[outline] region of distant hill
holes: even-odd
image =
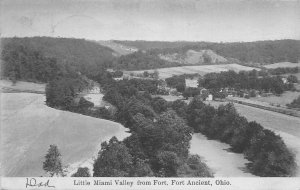
[[[40,37],[28,37],[24,38],[1,38],[2,54],[1,58],[3,67],[2,75],[7,76],[13,72],[17,77],[19,79],[34,80],[40,75],[50,69],[42,69],[47,66],[52,69],[55,65],[66,70],[73,70],[76,72],[80,72],[86,75],[95,75],[104,67],[110,65],[115,58],[113,55],[114,51],[93,41],[89,41],[82,39],[62,38]],[[41,80],[45,82],[49,79],[46,78]],[[36,80],[41,82],[40,78]],[[41,70],[43,73],[38,74]]]
[[[252,67],[252,66],[259,67],[262,65],[280,62],[290,62],[294,63],[300,61],[300,41],[294,40],[261,41],[257,42],[225,43],[193,42],[161,42],[155,41],[151,42],[145,41],[90,41],[82,39],[42,37],[28,37],[24,38],[1,38],[1,78],[14,78],[21,80],[36,82],[48,82],[57,72],[70,73],[80,73],[87,76],[95,76],[107,68],[126,70],[142,70],[171,67],[194,65],[207,65],[216,64],[235,63]]]
[[[227,63],[228,61],[227,59],[217,54],[211,50],[202,50],[198,51],[192,50],[188,50],[186,53],[182,54],[177,53],[169,54],[159,54],[159,57],[167,61],[174,62],[178,62],[178,63],[191,65],[195,64],[199,65],[208,64],[216,64]]]
[[[117,69],[124,70],[135,70],[152,69],[179,66],[183,64],[181,64],[177,62],[172,62],[161,59],[158,55],[151,54],[147,52],[138,51],[131,54],[121,56],[114,62],[113,67]]]
[[[270,64],[280,62],[290,62],[295,63],[300,61],[300,40],[276,40],[274,41],[268,41],[246,42],[222,43],[198,42],[172,42],[140,41],[116,41],[114,42],[134,47],[135,47],[141,50],[146,50],[153,54],[166,56],[171,55],[177,54],[181,57],[185,55],[188,51],[193,50],[199,52],[202,50],[211,50],[216,54],[230,60],[236,60],[234,61],[241,64],[250,63],[256,64],[259,63],[262,65],[266,64]]]
[[[178,41],[173,42],[159,41],[143,41],[139,40],[135,41],[130,41],[112,40],[116,43],[121,44],[127,46],[134,47],[140,50],[160,49],[172,48],[176,48],[185,46],[190,45],[195,45],[199,43],[199,42]]]

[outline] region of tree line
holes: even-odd
[[[105,72],[92,78],[97,81],[105,91],[104,100],[110,103],[117,108],[116,113],[111,113],[105,108],[90,109],[94,106],[88,101],[83,98],[81,98],[78,104],[74,106],[71,96],[74,91],[72,85],[72,81],[65,80],[61,81],[55,81],[47,85],[46,95],[47,103],[49,98],[52,99],[53,93],[57,94],[58,91],[63,93],[69,92],[70,98],[62,95],[57,96],[58,100],[54,99],[57,107],[83,114],[115,121],[120,123],[130,129],[131,135],[123,141],[120,141],[114,137],[108,142],[101,144],[101,149],[97,158],[94,164],[93,176],[98,177],[121,176],[158,176],[162,177],[189,176],[209,177],[213,175],[209,168],[202,162],[199,156],[189,154],[189,142],[191,139],[192,129],[186,125],[186,122],[173,111],[165,100],[161,98],[152,98],[150,94],[155,94],[158,90],[158,80],[152,80],[133,79],[129,80],[114,81],[110,73]],[[51,90],[52,85],[55,89]],[[59,86],[63,86],[60,90]],[[67,102],[69,106],[64,103]]]
[[[188,105],[183,101],[179,100],[172,102],[168,102],[159,97],[152,98],[150,93],[141,93],[132,89],[136,88],[128,84],[127,88],[123,82],[121,86],[116,85],[113,94],[110,88],[103,98],[117,107],[116,120],[131,130],[131,136],[122,142],[129,148],[134,161],[137,153],[139,159],[145,159],[149,160],[148,164],[155,176],[160,176],[162,172],[165,176],[177,176],[180,174],[175,172],[174,164],[178,166],[177,171],[178,173],[181,164],[176,164],[175,159],[191,161],[195,159],[188,155],[190,135],[192,132],[191,127],[196,132],[200,132],[213,139],[217,139],[231,145],[233,151],[239,153],[243,153],[250,162],[247,166],[251,173],[260,176],[293,176],[296,165],[294,155],[287,148],[281,137],[269,130],[264,128],[259,124],[255,122],[249,122],[243,117],[239,115],[232,104],[222,105],[217,108],[207,105],[202,102],[200,97],[196,96]],[[172,163],[166,163],[162,164],[161,149],[168,152],[163,154]],[[181,144],[176,144],[182,140],[187,143]],[[100,151],[98,158],[101,158],[102,152]],[[202,161],[196,161],[198,164]],[[120,89],[122,85],[124,89]],[[204,169],[205,173],[208,169]],[[191,170],[191,166],[188,170]]]
[[[187,176],[212,177],[212,172],[201,160],[199,156],[189,154],[189,141],[191,140],[192,130],[186,123],[186,121],[179,116],[171,108],[168,102],[161,98],[152,98],[151,95],[157,91],[157,81],[151,80],[133,79],[115,82],[105,86],[105,94],[103,99],[116,107],[118,111],[113,115],[113,120],[122,124],[130,130],[131,135],[122,141],[120,141],[114,137],[108,142],[101,143],[101,149],[94,164],[93,175],[95,177],[126,176],[149,176],[166,177]],[[97,82],[101,84],[108,79],[102,75],[98,78]]]
[[[142,92],[135,87],[135,83],[127,81],[116,82],[112,85],[106,86],[104,99],[114,105],[118,110],[111,119],[122,124],[130,130],[131,135],[122,141],[114,137],[108,142],[103,142],[97,158],[94,163],[93,168],[93,177],[130,176],[146,176],[169,177],[184,176],[197,177],[208,177],[212,176],[212,172],[198,156],[189,154],[189,143],[193,132],[200,132],[204,134],[209,138],[219,140],[231,145],[231,151],[238,153],[242,153],[251,162],[246,166],[252,174],[260,176],[276,177],[293,176],[296,166],[294,155],[290,152],[281,138],[273,132],[264,128],[259,124],[255,122],[248,122],[247,119],[239,115],[232,104],[221,105],[217,108],[204,104],[198,96],[194,97],[192,101],[188,104],[181,100],[177,100],[173,102],[169,102],[159,97],[152,98],[148,88]],[[74,176],[88,175],[86,169],[80,168]]]
[[[231,145],[231,151],[238,153],[243,153],[246,159],[247,159],[251,162],[246,166],[252,174],[259,176],[280,177],[293,176],[296,168],[295,157],[288,149],[280,136],[269,130],[264,128],[259,124],[255,122],[248,122],[246,118],[239,115],[232,104],[221,105],[216,109],[209,105],[204,104],[198,96],[190,102],[190,104],[185,106],[187,119],[188,123],[196,132],[200,132],[204,134],[209,138],[216,139]]]
[[[290,90],[294,90],[295,88],[292,82],[285,83],[280,76],[272,76],[268,75],[260,76],[261,73],[255,70],[250,71],[242,71],[238,72],[232,71],[227,71],[219,73],[209,73],[203,76],[203,78],[199,78],[198,82],[199,86],[210,89],[233,88],[236,90],[245,89],[249,90],[253,89],[266,92],[271,92],[277,94],[281,94],[285,91]]]
[[[189,50],[193,50],[197,51],[209,49],[226,58],[233,58],[236,62],[247,63],[253,63],[270,64],[278,62],[284,62],[286,61],[295,63],[299,62],[300,58],[300,40],[276,40],[274,41],[267,41],[245,42],[222,43],[200,42],[164,42],[142,41],[115,41],[118,43],[124,44],[130,46],[136,47],[140,49],[145,50],[157,55],[162,54],[170,54],[177,53],[183,55]]]
[[[18,80],[22,80],[34,82],[42,82],[46,83],[56,76],[60,71],[60,69],[55,58],[49,58],[44,56],[40,51],[32,50],[20,45],[14,46],[5,46],[2,51],[1,57],[2,61],[1,66],[2,69],[1,74],[1,78],[7,78],[14,82],[15,84]]]
[[[99,71],[104,70],[109,66],[111,66],[114,59],[113,52],[110,48],[105,47],[95,42],[82,39],[64,38],[38,37],[27,37],[21,38],[15,37],[13,38],[1,38],[1,43],[2,77],[16,78],[16,80],[21,80],[37,82],[47,82],[53,78],[53,74],[59,70],[62,72],[67,72],[70,70],[86,75],[97,75]]]
[[[132,70],[136,70],[153,69],[178,66],[183,65],[175,62],[170,62],[160,59],[158,55],[152,54],[148,52],[138,51],[127,55],[123,55],[114,62],[113,66],[117,69]]]
[[[254,174],[260,176],[293,176],[296,165],[294,156],[287,148],[282,139],[271,131],[264,128],[256,122],[249,122],[243,117],[238,114],[232,104],[222,105],[217,108],[207,105],[202,102],[200,97],[197,96],[188,104],[180,100],[169,102],[159,97],[153,98],[151,95],[156,93],[158,89],[157,81],[137,79],[118,81],[114,81],[109,73],[104,73],[93,78],[104,87],[104,95],[103,99],[115,106],[117,111],[114,113],[105,113],[108,119],[121,123],[130,130],[131,135],[122,141],[120,141],[114,137],[108,142],[103,143],[94,164],[93,176],[98,177],[123,176],[159,176],[163,177],[190,176],[209,177],[213,175],[211,171],[198,156],[189,154],[189,143],[193,132],[200,132],[204,134],[209,138],[216,139],[231,145],[232,151],[239,153],[243,153],[250,162],[246,167]],[[86,114],[95,117],[103,117],[104,109],[101,114],[99,110],[91,112],[88,111],[92,106],[90,102],[80,100],[79,107]],[[100,115],[92,115],[96,113]]]

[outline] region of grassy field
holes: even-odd
[[[64,165],[75,163],[82,163],[86,160],[89,160],[98,152],[100,143],[111,138],[113,136],[117,136],[120,140],[128,135],[122,125],[111,121],[94,118],[82,115],[54,109],[45,105],[45,97],[43,94],[23,93],[1,93],[1,140],[2,166],[3,176],[15,177],[20,176],[40,176],[45,174],[42,168],[43,161],[50,144],[56,144],[61,152]]]
[[[219,65],[206,65],[194,66],[190,66],[174,67],[157,69],[159,73],[159,77],[163,79],[166,78],[170,77],[173,75],[191,74],[196,73],[202,75],[213,72],[219,72],[231,70],[238,72],[242,70],[249,71],[254,69],[253,67],[249,67],[236,64],[221,64]],[[144,72],[145,70],[141,70],[137,71],[124,71],[124,73],[128,74],[132,73],[139,74]],[[146,71],[151,72],[153,72],[153,70],[146,70]]]
[[[116,43],[112,41],[98,41],[98,43],[104,46],[106,46],[110,48],[115,51],[117,56],[126,55],[134,52],[138,50],[137,49],[133,47],[131,47],[124,45]]]
[[[45,93],[45,84],[41,84],[28,82],[19,81],[15,84],[8,80],[0,80],[0,85],[1,91],[21,91],[19,92],[26,91],[32,91],[41,93]]]
[[[257,100],[255,101],[265,102],[271,104],[275,105],[273,106],[281,105],[279,106],[284,106],[289,103],[290,103],[300,95],[300,92],[296,92],[286,91],[280,96],[276,96],[274,95],[266,97],[259,97],[251,98],[251,100]]]
[[[266,65],[264,65],[264,67],[270,69],[282,67],[300,67],[300,64],[298,63],[284,62],[279,62],[281,63],[277,63]]]

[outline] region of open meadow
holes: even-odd
[[[272,64],[264,65],[265,68],[270,69],[278,68],[283,67],[300,67],[300,64],[298,63],[284,62],[281,62]]]
[[[285,107],[287,103],[288,104],[290,103],[299,96],[300,96],[300,92],[294,91],[296,92],[289,91],[285,91],[284,93],[279,96],[273,95],[266,97],[259,97],[251,98],[251,100],[255,100],[256,101],[269,103],[271,105],[273,104],[275,106],[279,105]]]
[[[174,75],[191,74],[197,73],[201,75],[204,75],[208,73],[216,72],[220,72],[224,71],[233,70],[237,72],[244,70],[245,71],[249,71],[254,69],[259,70],[259,69],[251,67],[244,66],[236,64],[221,64],[217,65],[207,65],[189,66],[175,67],[156,69],[159,73],[159,78],[163,78],[162,79],[170,77]],[[155,71],[153,70],[140,70],[138,71],[124,71],[125,74],[131,74],[129,73],[140,74],[144,72],[144,71],[153,72]]]
[[[1,152],[6,152],[2,156],[2,175],[8,177],[31,176],[38,176],[45,175],[42,167],[45,156],[50,144],[56,144],[62,155],[62,160],[64,165],[78,163],[77,167],[97,154],[100,148],[100,143],[111,138],[113,136],[117,136],[118,139],[122,139],[128,135],[122,125],[111,121],[100,119],[69,112],[59,110],[51,108],[45,105],[45,95],[41,94],[27,93],[1,93]]]
[[[38,84],[38,83],[27,82],[21,81],[17,81],[14,85],[11,81],[7,80],[0,80],[0,85],[1,91],[14,92],[25,92],[23,91],[30,92],[41,93],[45,93],[45,87],[46,85],[42,83]]]

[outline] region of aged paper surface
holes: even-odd
[[[265,1],[225,0],[128,0],[2,0],[1,6],[1,186],[6,189],[95,189],[99,188],[108,189],[120,188],[125,189],[190,189],[299,189],[300,165],[300,20],[300,4],[298,0],[269,0]]]

